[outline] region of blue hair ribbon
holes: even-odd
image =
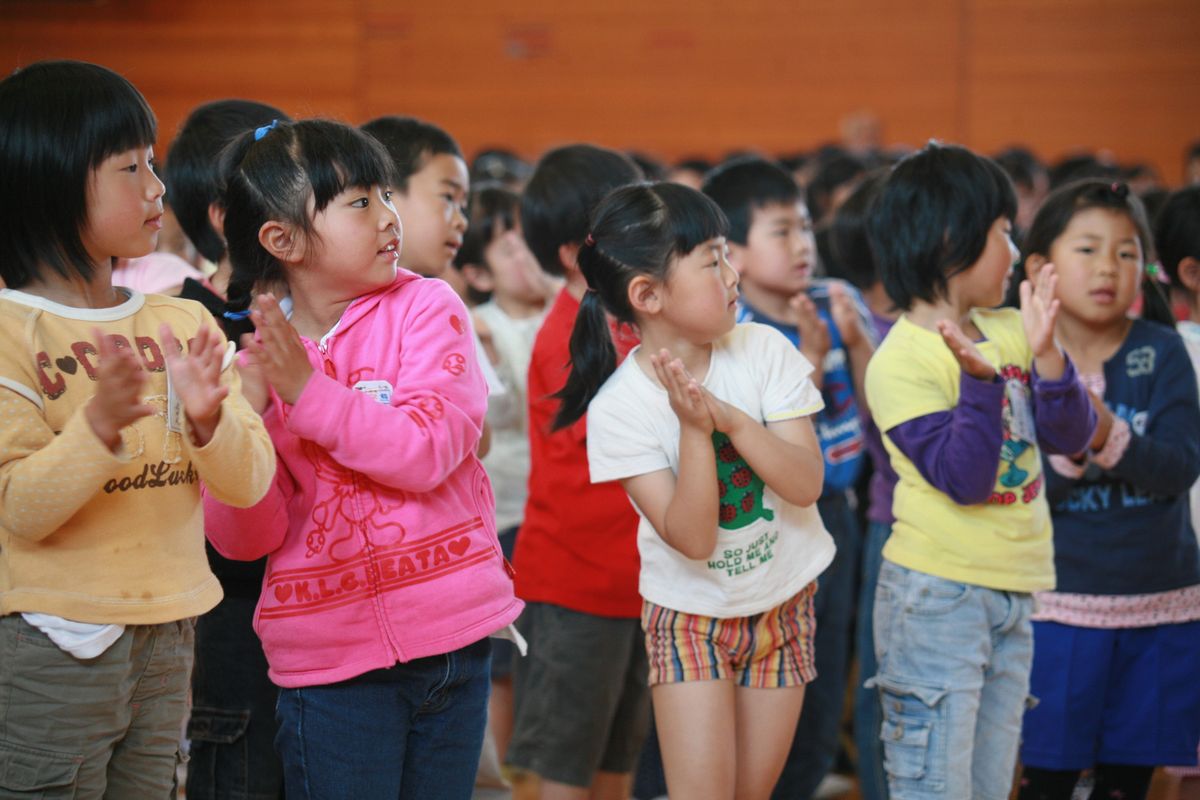
[[[232,321],[239,321],[244,320],[250,317],[251,313],[250,308],[242,311],[226,311],[221,315],[226,319]]]
[[[278,125],[279,119],[274,119],[267,125],[262,126],[255,129],[254,137],[255,141],[259,141]]]

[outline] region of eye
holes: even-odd
[[[1092,247],[1088,246],[1081,246],[1076,248],[1075,252],[1087,255],[1093,254],[1096,250]]]
[[[1138,260],[1138,253],[1135,251],[1129,252],[1119,253],[1119,257],[1124,259],[1133,260]]]
[[[356,208],[365,208],[369,207],[369,198],[365,196],[352,201],[349,205]]]
[[[390,202],[393,196],[393,192],[390,190],[383,190],[383,197],[385,201]]]

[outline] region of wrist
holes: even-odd
[[[305,389],[313,374],[313,370],[311,365],[306,365],[307,369],[295,375],[291,381],[285,386],[277,386],[276,390],[282,400],[289,405],[295,405]]]
[[[1052,381],[1061,379],[1065,371],[1066,361],[1060,349],[1053,344],[1043,352],[1034,355],[1034,361],[1040,378]]]
[[[97,409],[94,395],[86,405],[84,410],[85,416],[94,434],[109,450],[115,452],[121,441],[119,428],[104,418],[102,414]]]

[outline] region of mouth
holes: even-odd
[[[1116,292],[1112,289],[1098,289],[1089,292],[1089,296],[1097,303],[1106,305],[1115,302]]]
[[[398,259],[399,254],[398,247],[399,242],[398,239],[393,239],[377,252],[378,255],[394,260]]]
[[[161,213],[148,219],[144,222],[144,226],[148,227],[156,231],[161,230],[162,226],[163,214]]]
[[[461,247],[463,242],[462,239],[453,239],[445,242],[445,246],[452,254],[456,254]]]

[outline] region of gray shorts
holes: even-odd
[[[59,649],[48,637],[15,613],[0,617],[0,797],[95,798],[166,800],[175,796],[175,780],[193,656],[193,623],[191,619],[157,625],[128,626],[120,638],[97,659],[79,660]]]
[[[509,765],[534,772],[542,778],[577,787],[589,787],[597,771],[628,774],[635,768],[648,728],[650,698],[647,680],[647,659],[640,620],[600,617],[544,603],[529,603],[515,625],[530,644],[527,657],[517,659],[514,671],[514,732],[505,758]]]

